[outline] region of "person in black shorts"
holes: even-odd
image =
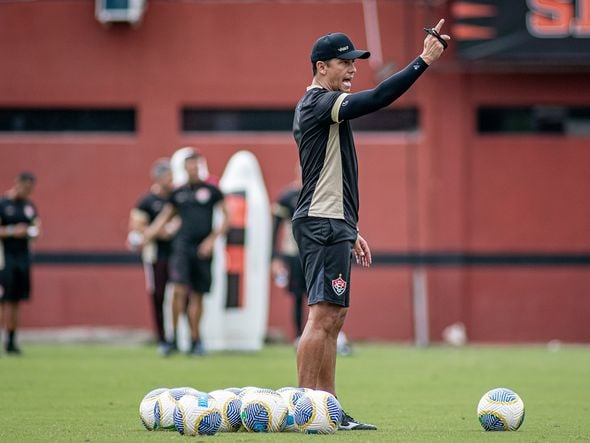
[[[156,235],[154,240],[144,245],[142,249],[142,254],[147,290],[150,296],[159,351],[164,357],[171,352],[171,344],[166,341],[163,309],[166,288],[169,278],[169,259],[171,251],[171,241],[180,224],[178,218],[173,218],[171,222],[167,223]],[[149,224],[153,222],[168,201],[169,196],[173,189],[172,176],[169,159],[160,159],[152,165],[151,174],[153,182],[148,193],[141,196],[136,205],[130,212],[129,223],[129,231],[127,243],[131,250],[136,250],[142,241],[142,234]]]
[[[19,305],[22,300],[29,300],[31,293],[31,265],[30,240],[38,237],[40,233],[40,221],[36,207],[28,198],[34,190],[36,180],[34,174],[27,172],[23,172],[17,178],[14,187],[7,192],[5,196],[0,197],[0,318],[7,334],[5,348],[6,352],[12,354],[20,354],[21,350],[16,343],[16,334],[19,322]]]
[[[199,153],[195,150],[185,161],[185,166],[188,176],[188,182],[172,192],[166,204],[156,219],[144,232],[144,244],[152,239],[177,213],[180,218],[181,225],[172,243],[172,253],[170,259],[170,279],[174,284],[173,309],[174,347],[177,347],[176,333],[179,315],[185,311],[187,300],[189,301],[188,315],[191,331],[191,346],[189,353],[193,355],[204,355],[204,349],[200,339],[199,327],[203,309],[202,296],[209,291],[212,280],[211,270],[212,256],[215,240],[227,231],[229,224],[228,214],[223,194],[216,185],[201,180],[199,176]],[[219,227],[214,229],[213,222],[214,210],[219,207],[223,216]]]
[[[271,272],[276,285],[287,289],[293,297],[293,320],[296,334],[295,345],[297,346],[303,330],[303,303],[307,294],[305,276],[302,266],[296,241],[293,236],[291,220],[295,211],[301,187],[301,170],[297,164],[296,178],[281,193],[272,207],[273,219],[272,252]],[[343,331],[340,331],[337,341],[337,354],[342,355],[348,355],[352,354],[352,348]],[[282,238],[279,243],[279,232],[282,231]]]
[[[297,246],[292,233],[291,221],[296,205],[301,187],[300,173],[297,178],[283,190],[272,207],[273,219],[272,244],[272,254],[271,271],[276,285],[287,289],[293,297],[293,319],[297,343],[303,331],[303,304],[306,294],[306,284]],[[279,237],[282,232],[282,237],[279,243]]]
[[[422,53],[405,68],[386,79],[373,89],[351,93],[352,81],[356,72],[355,60],[369,58],[370,52],[356,49],[346,34],[334,33],[320,37],[313,46],[311,54],[313,81],[295,108],[293,131],[298,148],[302,175],[302,188],[293,217],[293,232],[299,248],[308,290],[309,316],[297,350],[298,386],[327,391],[335,395],[336,340],[345,320],[350,300],[350,279],[351,257],[355,257],[357,263],[368,268],[372,260],[369,246],[358,230],[358,178],[356,150],[349,121],[387,106],[404,93],[444,51],[442,41],[450,40],[449,36],[439,34],[445,20],[441,20],[425,39]],[[375,430],[375,426],[361,423],[344,412],[340,430]]]

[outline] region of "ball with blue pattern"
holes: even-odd
[[[182,435],[194,436],[197,435],[214,435],[220,428],[222,421],[222,416],[217,403],[213,397],[206,393],[201,393],[197,396],[189,395],[184,395],[177,403],[174,413],[174,422],[176,430]]]
[[[240,413],[241,405],[241,401],[235,393],[225,389],[219,389],[221,390],[216,390],[209,393],[217,402],[222,416],[222,423],[219,432],[236,432],[241,428],[242,424]]]
[[[330,434],[335,433],[338,429],[342,419],[342,409],[338,401],[335,396],[327,392],[318,390],[310,390],[299,398],[295,406],[294,415],[295,426],[301,432],[309,434]]]
[[[507,388],[495,388],[485,393],[480,400],[477,407],[478,420],[485,431],[514,431],[519,429],[523,422],[525,417],[525,410],[523,401],[517,393]]]
[[[154,417],[154,430],[175,430],[174,419],[174,411],[176,407],[176,400],[172,395],[170,390],[167,389],[156,397],[153,411]]]
[[[294,412],[296,404],[300,398],[304,395],[306,391],[311,391],[306,388],[284,387],[276,390],[283,398],[287,402],[288,412],[287,422],[284,431],[287,432],[297,432],[298,430],[295,424],[294,417]]]
[[[154,413],[154,409],[158,396],[164,392],[169,390],[166,388],[157,388],[147,393],[143,398],[140,403],[139,411],[140,415],[140,419],[143,425],[147,430],[151,431],[155,429],[156,425],[155,417]]]
[[[242,403],[240,412],[242,424],[247,431],[252,432],[279,432],[283,431],[287,423],[288,409],[286,402],[277,392],[267,389],[251,390],[241,398]]]

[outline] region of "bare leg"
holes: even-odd
[[[186,305],[188,294],[188,288],[186,285],[178,284],[174,284],[173,289],[172,317],[174,335],[175,339],[180,315],[186,311]]]
[[[18,328],[19,306],[19,302],[6,302],[4,309],[4,318],[5,326],[8,331],[13,331]]]
[[[310,307],[309,317],[300,340],[297,352],[297,361],[298,383],[300,387],[325,390],[335,395],[336,339],[346,317],[347,308],[321,302]]]
[[[17,301],[15,302],[11,301],[3,304],[3,318],[4,324],[6,331],[6,342],[5,347],[7,352],[10,352],[20,354],[20,350],[18,348],[16,344],[16,332],[18,327],[19,313],[19,302]]]
[[[339,312],[339,316],[336,320],[333,328],[327,340],[324,352],[324,357],[319,375],[316,389],[326,391],[336,395],[335,379],[336,371],[337,341],[338,334],[342,328],[347,312],[348,308],[340,308]]]
[[[188,310],[189,321],[191,329],[191,337],[193,341],[200,341],[200,323],[202,315],[202,294],[196,293],[192,293],[190,297],[189,312]]]

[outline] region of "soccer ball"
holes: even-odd
[[[505,388],[496,388],[487,392],[481,399],[477,407],[477,412],[479,420],[483,428],[487,431],[515,431],[521,426],[524,420],[525,416],[524,404],[521,398],[516,393],[509,389]]]
[[[153,390],[146,394],[140,403],[139,410],[140,418],[142,423],[146,429],[150,431],[154,430],[155,422],[154,411],[154,407],[158,396],[162,393],[169,390],[166,388],[158,388]]]
[[[342,409],[337,399],[331,394],[327,392],[318,390],[311,390],[303,395],[296,403],[294,413],[294,418],[295,424],[298,430],[304,433],[311,434],[331,434],[337,431],[341,422],[342,416]]]
[[[295,406],[298,400],[307,392],[311,390],[305,388],[286,387],[276,390],[283,398],[287,404],[288,409],[288,413],[287,422],[284,431],[287,432],[293,432],[297,431],[294,420],[294,414]]]
[[[186,395],[198,396],[201,393],[197,390],[189,387],[180,387],[178,388],[166,389],[158,395],[155,401],[153,411],[154,421],[153,430],[171,430],[175,429],[174,416],[174,412],[178,401]]]
[[[285,428],[288,414],[288,408],[284,399],[275,391],[268,389],[261,389],[250,391],[242,397],[242,403],[240,413],[242,423],[246,430],[250,432],[280,432]]]
[[[233,393],[237,396],[242,392],[242,388],[232,387],[228,387],[230,388],[226,388],[223,390],[229,391]]]
[[[154,423],[153,430],[172,430],[175,428],[174,423],[174,412],[177,402],[168,389],[161,393],[156,397],[154,407]]]
[[[237,394],[240,399],[241,399],[245,396],[250,393],[272,391],[269,389],[252,386],[248,386],[241,388]]]
[[[221,413],[222,419],[221,427],[220,427],[219,432],[234,432],[239,430],[242,424],[240,415],[241,401],[236,394],[233,393],[228,390],[217,390],[209,393],[217,402]]]
[[[176,401],[179,401],[182,397],[186,395],[198,396],[203,393],[191,387],[177,387],[179,388],[174,388],[170,389],[170,392]]]
[[[213,435],[219,430],[222,422],[222,416],[215,399],[207,393],[202,393],[197,396],[189,395],[183,396],[177,403],[174,413],[174,422],[176,429],[180,434],[192,436],[199,435]]]

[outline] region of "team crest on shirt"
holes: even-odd
[[[24,208],[24,212],[25,216],[29,219],[32,219],[34,216],[35,212],[32,206],[28,205],[27,204]]]
[[[342,273],[341,275],[340,273],[338,278],[334,280],[332,280],[332,287],[334,291],[338,296],[342,295],[345,291],[347,286],[347,282],[346,281],[342,279]]]
[[[211,191],[207,188],[199,188],[195,193],[195,197],[198,202],[202,204],[206,203],[210,200],[211,196]]]

